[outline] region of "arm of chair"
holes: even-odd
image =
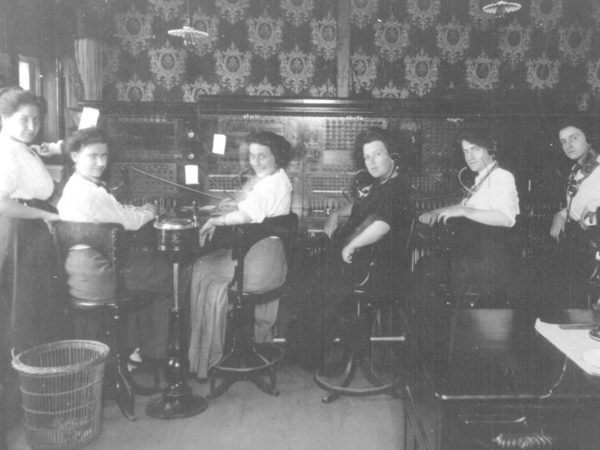
[[[244,256],[254,244],[263,239],[272,236],[279,237],[284,243],[289,258],[289,248],[294,237],[297,233],[298,225],[298,217],[295,213],[267,218],[261,223],[252,223],[232,226],[233,241],[232,248],[232,256],[234,260]]]

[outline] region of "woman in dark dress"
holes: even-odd
[[[320,336],[319,342],[313,342],[318,348],[340,335],[344,318],[347,314],[352,314],[354,305],[349,295],[358,284],[368,279],[364,286],[379,303],[398,301],[404,302],[403,292],[407,292],[409,261],[406,248],[412,217],[410,203],[410,192],[399,171],[400,154],[390,133],[382,128],[371,128],[358,136],[355,146],[356,165],[362,170],[357,175],[354,201],[330,214],[324,228],[326,235],[331,238],[322,275],[322,306],[319,310],[319,317],[308,317],[309,327],[319,327],[308,336]],[[313,347],[309,352],[307,364],[314,365],[321,356]],[[348,219],[342,227],[343,217]]]
[[[377,294],[386,298],[396,295],[407,273],[406,243],[411,219],[409,190],[399,172],[399,156],[391,136],[387,131],[379,128],[371,128],[356,138],[355,155],[358,167],[367,170],[357,175],[355,200],[344,207],[330,214],[323,230],[332,240],[332,250],[341,247],[341,261],[334,252],[333,256],[338,265],[345,263],[343,272],[348,272],[349,266],[361,263],[365,257],[369,261],[375,256],[375,268],[370,275],[370,284]],[[349,218],[343,227],[338,228],[341,216]]]

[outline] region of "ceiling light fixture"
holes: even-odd
[[[499,17],[503,17],[507,14],[515,12],[521,9],[521,4],[517,2],[498,0],[500,1],[496,1],[488,2],[482,6],[482,9],[485,13]]]
[[[187,0],[187,23],[181,28],[168,30],[169,35],[181,38],[185,47],[192,48],[198,48],[200,45],[203,39],[210,35],[206,32],[195,29],[192,25],[192,17],[190,9],[190,0]]]

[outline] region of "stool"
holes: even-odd
[[[343,376],[341,380],[333,380],[331,374],[327,373],[321,368],[316,371],[314,379],[318,386],[329,393],[321,399],[325,403],[330,403],[343,395],[364,396],[382,394],[399,395],[397,389],[402,380],[400,376],[394,375],[392,379],[384,382],[373,367],[373,344],[379,342],[405,342],[405,336],[401,334],[394,336],[373,336],[372,331],[377,318],[380,317],[381,307],[368,292],[357,287],[351,294],[351,300],[354,304],[354,313],[350,316],[343,319],[341,333],[339,340],[344,349],[345,356],[343,366]],[[358,372],[360,371],[368,383],[367,387],[352,385]]]
[[[262,239],[273,237],[281,239],[286,250],[286,259],[291,262],[290,251],[292,239],[296,233],[298,221],[297,215],[293,213],[289,215],[267,218],[260,224],[249,224],[232,226],[232,257],[236,262],[233,279],[228,290],[228,297],[231,307],[228,323],[228,338],[226,342],[227,353],[213,366],[209,369],[210,393],[207,398],[212,399],[225,393],[238,380],[249,380],[265,393],[272,395],[279,395],[276,386],[276,376],[277,366],[283,355],[283,350],[273,343],[256,344],[254,340],[254,305],[280,298],[286,290],[286,283],[276,289],[263,293],[250,293],[244,291],[244,259],[251,247]]]

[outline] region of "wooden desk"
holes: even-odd
[[[422,332],[419,336],[413,335],[415,360],[414,371],[406,387],[405,450],[428,449],[459,450],[495,448],[491,441],[501,433],[544,433],[554,437],[554,449],[586,449],[598,448],[600,439],[595,440],[594,431],[600,424],[600,381],[587,375],[534,331],[535,317],[529,317],[525,311],[502,309],[448,309],[441,320]],[[436,336],[427,340],[427,334]]]

